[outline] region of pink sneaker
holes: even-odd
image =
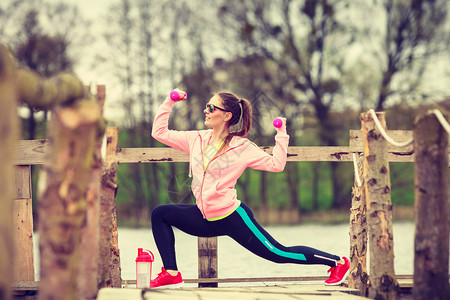
[[[349,266],[350,268],[349,260],[345,257],[343,257],[343,258],[345,262],[344,264],[338,264],[334,267],[331,267],[328,271],[329,274],[331,271],[330,277],[325,282],[326,285],[338,285],[345,281],[349,273]]]
[[[161,271],[158,275],[150,284],[150,288],[167,288],[172,289],[181,288],[184,284],[182,277],[180,272],[175,276],[170,275],[162,266]]]

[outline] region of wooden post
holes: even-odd
[[[366,199],[364,185],[359,186],[358,180],[355,175],[354,185],[352,189],[352,206],[350,210],[350,275],[348,279],[348,284],[350,288],[354,288],[360,290],[360,296],[366,296],[367,292],[367,283],[368,279],[367,268],[367,232],[366,209]],[[360,155],[357,155],[357,167],[355,172],[358,172],[362,184],[364,184],[362,170],[363,172],[363,165],[360,159]]]
[[[100,265],[100,201],[101,179],[102,163],[101,152],[101,148],[104,132],[98,128],[93,149],[91,171],[89,175],[89,180],[87,185],[86,196],[87,205],[86,224],[82,227],[81,247],[80,266],[77,280],[78,286],[78,291],[81,298],[86,299],[92,299],[96,298],[100,281],[103,281],[99,267]],[[99,110],[99,117],[103,116],[102,115],[105,98],[105,90],[104,86],[97,86],[96,106]],[[99,123],[104,122],[99,118]]]
[[[383,137],[380,131],[376,126],[370,114],[371,113],[362,113],[361,118],[364,141],[364,185],[366,196],[366,202],[370,255],[370,271],[368,297],[375,299],[395,299],[397,294],[398,285],[394,270],[393,228],[392,227],[392,205],[390,195],[390,190],[389,165],[387,157],[387,142]],[[385,113],[377,113],[377,116],[383,128],[386,129]]]
[[[99,288],[104,287],[115,287],[120,288],[122,284],[118,243],[118,237],[115,198],[117,190],[117,158],[116,154],[118,145],[118,128],[107,128],[106,135],[106,152],[103,165],[102,174],[102,183],[100,219],[100,243]]]
[[[96,245],[87,244],[85,249],[81,249],[81,241],[84,227],[89,226],[91,221],[87,206],[92,204],[91,200],[92,195],[88,193],[88,184],[92,179],[92,165],[99,132],[100,110],[97,102],[91,99],[82,99],[67,107],[58,107],[53,111],[48,128],[49,139],[50,143],[46,162],[43,168],[44,173],[40,177],[40,185],[44,190],[39,198],[39,243],[40,249],[41,275],[39,295],[41,299],[94,299],[97,294],[86,296],[91,290],[81,290],[85,286],[77,284],[82,267],[91,267],[83,265],[86,260],[81,260],[81,257],[91,255],[90,248],[99,249]],[[97,272],[89,277],[95,288],[97,287]]]
[[[31,166],[15,166],[15,183],[16,191],[15,200],[13,201],[14,223],[14,234],[16,239],[14,253],[15,253],[14,262],[14,281],[35,281],[33,249],[33,227],[32,204],[31,177]]]
[[[0,130],[1,134],[0,161],[0,259],[0,299],[8,300],[12,298],[10,288],[12,281],[13,268],[11,263],[13,260],[13,231],[12,200],[14,197],[14,162],[16,157],[15,153],[19,130],[17,114],[17,98],[15,82],[15,67],[9,52],[3,45],[0,45]]]
[[[416,156],[415,171],[415,245],[413,299],[448,299],[449,293],[448,285],[449,263],[448,187],[448,135],[434,115],[426,115],[416,120],[414,131],[414,147]]]
[[[202,237],[198,237],[198,279],[218,278],[218,268],[217,245],[217,237],[207,238]],[[217,287],[219,283],[216,282],[212,283],[199,283],[198,286],[201,287]]]

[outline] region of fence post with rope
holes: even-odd
[[[413,291],[414,299],[446,299],[449,294],[448,285],[449,263],[448,190],[448,136],[450,132],[450,128],[440,112],[434,111],[418,118],[415,123],[414,134],[415,166],[415,234],[414,277]]]
[[[395,299],[397,295],[398,285],[394,270],[393,234],[392,215],[392,206],[390,194],[390,179],[389,164],[387,154],[387,140],[382,136],[386,128],[385,113],[376,113],[369,111],[370,112],[361,114],[362,130],[364,143],[364,188],[366,195],[366,202],[370,258],[368,296],[372,298]]]

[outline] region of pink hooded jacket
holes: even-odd
[[[237,180],[247,167],[259,170],[277,172],[283,171],[286,163],[289,138],[284,125],[278,129],[275,138],[276,144],[273,150],[273,155],[269,155],[248,139],[236,136],[232,138],[228,149],[223,153],[213,158],[208,165],[205,172],[203,165],[203,154],[212,135],[212,130],[186,131],[168,130],[169,115],[175,102],[167,97],[165,101],[159,108],[153,124],[152,137],[169,146],[189,154],[190,170],[193,176],[191,188],[196,200],[196,204],[206,219],[221,217],[235,210],[242,203],[237,198],[235,187]]]

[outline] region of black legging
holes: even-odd
[[[336,261],[340,260],[340,257],[305,246],[297,246],[287,247],[280,244],[255,221],[252,211],[242,202],[240,207],[230,215],[223,219],[215,221],[209,221],[204,218],[196,205],[176,204],[161,205],[155,208],[152,213],[152,230],[156,244],[166,270],[178,270],[176,262],[175,249],[175,241],[172,226],[177,228],[188,234],[202,237],[229,236],[245,248],[257,255],[264,258],[277,263],[318,264],[328,265],[332,267],[336,266]]]

